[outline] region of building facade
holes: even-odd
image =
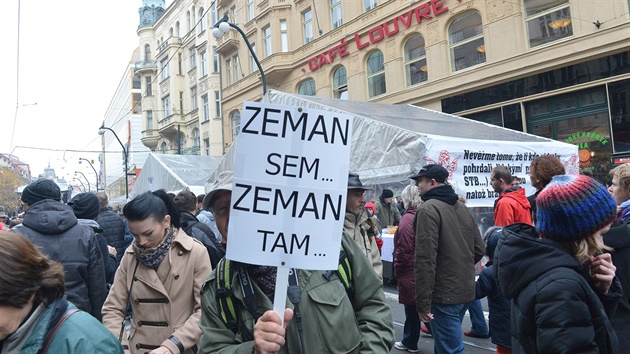
[[[579,145],[582,169],[590,169],[601,179],[613,161],[618,162],[630,155],[630,0],[608,0],[604,6],[598,2],[574,0],[405,0],[321,1],[293,0],[217,0],[217,12],[242,28],[262,65],[268,88],[290,93],[394,104],[412,104]],[[222,109],[225,117],[223,131],[227,147],[240,130],[240,112],[243,102],[260,100],[262,93],[260,76],[245,44],[237,32],[231,31],[217,41],[223,87]]]
[[[211,35],[212,23],[216,22],[216,14],[214,2],[203,0],[175,0],[165,9],[164,0],[143,0],[142,6],[139,10],[140,22],[137,32],[139,37],[140,58],[135,64],[135,73],[141,83],[142,119],[142,143],[154,152],[169,154],[222,155],[223,147],[220,82],[218,60],[215,50],[215,38]]]

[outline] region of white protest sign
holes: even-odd
[[[425,150],[420,152],[426,164],[439,164],[446,168],[449,173],[449,182],[458,194],[467,198],[467,207],[492,207],[499,195],[493,189],[490,183],[491,170],[498,165],[503,165],[507,167],[513,176],[519,177],[527,195],[535,194],[535,188],[531,185],[529,177],[529,170],[531,162],[536,158],[543,155],[553,155],[558,157],[564,165],[567,174],[579,174],[579,167],[578,150],[577,146],[559,142],[521,142],[478,140],[432,136],[426,139]]]
[[[337,269],[345,212],[352,126],[352,116],[341,113],[263,103],[245,102],[242,109],[241,128],[235,159],[231,212],[228,232],[229,240],[226,257],[232,260],[253,264],[302,269],[323,270]]]

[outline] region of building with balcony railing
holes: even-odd
[[[141,80],[142,94],[142,143],[153,151],[170,154],[182,154],[221,155],[223,151],[223,144],[220,82],[218,60],[215,50],[215,38],[211,35],[212,21],[217,16],[211,1],[198,0],[186,1],[175,0],[164,10],[164,0],[143,0],[143,6],[139,9],[140,23],[137,31],[141,56],[135,64],[135,74]]]
[[[412,104],[579,145],[583,169],[591,169],[600,180],[612,162],[630,155],[630,0],[617,0],[601,3],[576,0],[516,0],[512,1],[436,0],[404,1],[400,0],[328,1],[286,0],[217,0],[217,12],[242,29],[255,50],[266,76],[267,88],[291,93],[393,104]],[[226,143],[230,144],[240,130],[240,112],[243,102],[259,100],[262,95],[260,76],[243,40],[233,30],[217,42],[223,86],[222,109],[226,120],[223,128]]]

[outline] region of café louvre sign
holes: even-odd
[[[308,71],[312,72],[326,65],[334,62],[338,58],[345,57],[351,53],[348,49],[349,44],[354,40],[357,49],[361,50],[386,38],[395,35],[400,31],[408,28],[415,24],[420,25],[423,20],[428,20],[444,13],[450,10],[442,4],[440,0],[430,0],[396,17],[374,27],[363,33],[355,33],[349,41],[344,38],[340,40],[340,43],[317,55],[307,60]],[[307,68],[303,68],[301,72],[307,72]]]

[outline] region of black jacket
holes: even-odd
[[[514,353],[618,353],[618,340],[606,315],[613,313],[621,295],[621,288],[616,278],[607,295],[604,296],[593,290],[587,268],[582,265],[560,244],[549,240],[539,239],[534,228],[528,225],[520,223],[504,227],[496,249],[494,261],[495,277],[501,290],[505,297],[512,300],[511,315],[512,349]]]
[[[624,293],[615,313],[610,319],[619,340],[619,348],[626,348],[630,351],[630,219],[623,221],[617,220],[612,225],[610,231],[603,236],[604,242],[607,246],[615,248],[611,253],[613,263],[616,267],[616,276],[620,281]]]
[[[125,244],[124,240],[125,234],[125,229],[126,229],[124,220],[117,214],[105,208],[100,210],[97,222],[102,230],[102,234],[109,246],[116,248],[117,253],[116,258],[117,264],[118,266],[125,250]]]
[[[66,293],[68,300],[75,304],[78,308],[91,314],[100,321],[101,317],[101,310],[107,294],[103,259],[96,239],[93,232],[90,228],[78,224],[72,208],[57,201],[46,199],[33,204],[25,214],[21,225],[15,226],[13,230],[25,236],[41,249],[43,254],[53,260],[60,262],[64,266]]]
[[[102,230],[97,222],[93,220],[85,219],[78,219],[79,224],[90,228],[94,233],[95,237],[96,237],[100,252],[101,252],[104,265],[106,281],[107,285],[112,285],[115,273],[118,267],[116,256],[111,255],[108,249],[108,245],[105,239],[102,235]]]
[[[185,232],[188,235],[198,240],[206,247],[211,261],[212,269],[215,269],[219,261],[225,254],[225,249],[217,239],[209,227],[203,223],[199,222],[197,218],[192,214],[182,210],[180,219],[181,227]]]

